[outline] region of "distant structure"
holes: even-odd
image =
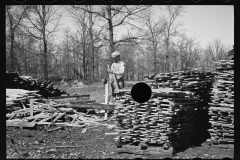
[[[228,60],[234,60],[234,46],[233,44],[233,49],[229,51],[227,55],[228,57],[227,56]]]

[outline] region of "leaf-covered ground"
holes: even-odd
[[[150,159],[157,159],[165,157],[147,156],[123,153],[119,153],[115,152],[116,146],[115,141],[113,138],[117,135],[109,135],[105,136],[105,133],[114,132],[114,129],[109,129],[104,126],[97,126],[99,127],[88,128],[85,133],[81,133],[82,128],[76,127],[66,127],[60,130],[49,132],[43,129],[31,129],[33,130],[10,127],[6,127],[6,158],[55,158],[66,158],[70,159],[72,158],[95,159],[104,159],[108,158],[119,159],[132,159],[137,158]],[[234,149],[223,149],[206,146],[200,146],[196,147],[190,147],[181,151],[177,152],[172,158],[177,159],[179,158],[184,159],[191,159],[197,157],[204,159],[221,159],[225,157],[233,158],[234,153]],[[67,89],[68,93],[86,94],[90,94],[91,98],[99,102],[104,102],[104,86],[100,83],[87,87],[81,88],[69,88],[69,86],[57,86],[60,88]],[[110,121],[104,123],[115,123],[117,122],[111,121]],[[50,148],[53,146],[58,146],[58,148]],[[73,146],[69,148],[65,146]],[[47,148],[40,148],[42,147],[49,147]]]

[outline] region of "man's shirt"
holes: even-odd
[[[115,75],[116,73],[116,78],[118,79],[122,77],[125,71],[125,63],[122,61],[118,61],[116,64],[115,62],[111,65],[111,69],[114,73]]]

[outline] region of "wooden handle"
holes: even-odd
[[[111,75],[113,79],[113,83],[115,83],[116,89],[119,90],[119,89],[115,75],[116,74],[109,74]],[[110,69],[109,65],[107,65],[108,67],[108,69]]]

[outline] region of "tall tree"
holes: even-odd
[[[115,42],[114,37],[114,28],[115,28],[122,25],[128,24],[133,25],[133,24],[126,20],[130,19],[133,20],[137,17],[135,16],[142,11],[143,11],[150,7],[151,6],[140,6],[142,5],[130,6],[123,5],[119,6],[107,5],[105,6],[99,6],[94,8],[94,10],[90,11],[86,9],[82,8],[84,10],[90,13],[96,14],[97,15],[102,18],[104,24],[101,26],[106,28],[108,33],[108,38],[106,37],[104,37],[108,40],[109,44],[109,49],[108,54],[110,58],[110,54],[115,51],[115,49],[114,45],[118,43],[119,42],[123,42],[127,41],[127,43],[129,39],[134,39],[137,37],[129,37],[126,39],[116,40]]]
[[[156,21],[154,21],[154,19],[153,14],[151,10],[146,10],[143,15],[142,17],[143,19],[143,23],[146,28],[146,29],[144,32],[143,38],[149,42],[150,42],[152,50],[153,62],[154,69],[154,73],[157,74],[157,67],[157,51],[158,45],[162,42],[164,30],[165,30],[165,22],[160,18]]]
[[[175,24],[177,17],[179,17],[181,12],[183,12],[183,6],[179,5],[180,6],[176,6],[168,5],[167,7],[166,5],[167,17],[165,19],[166,26],[164,34],[165,38],[166,51],[165,64],[165,72],[169,72],[169,54],[170,56],[169,49],[170,41],[172,37],[176,36],[179,32],[180,22],[179,24]]]
[[[10,35],[10,52],[9,50],[10,56],[10,62],[11,70],[13,73],[16,69],[16,63],[19,63],[15,61],[18,59],[15,56],[14,49],[15,37],[15,33],[21,22],[26,14],[28,7],[18,6],[7,5],[6,8],[6,13],[7,27],[9,33],[6,35]]]
[[[226,59],[227,52],[228,52],[226,48],[223,44],[220,39],[215,39],[212,42],[208,43],[207,47],[206,45],[206,53],[208,53],[209,58],[211,62],[211,63],[215,62],[219,60]],[[210,71],[215,70],[215,65],[210,64]]]
[[[30,10],[27,15],[22,26],[23,26],[26,32],[31,36],[43,42],[43,53],[41,53],[41,54],[43,58],[43,77],[46,81],[48,78],[48,50],[47,52],[48,44],[48,39],[52,37],[57,30],[58,25],[59,27],[59,22],[61,18],[61,14],[58,12],[59,6],[45,5],[30,5],[32,6],[28,6]]]
[[[179,40],[175,43],[172,44],[176,47],[177,51],[178,50],[179,55],[179,59],[180,65],[179,63],[180,69],[181,71],[190,69],[190,68],[194,66],[194,64],[198,59],[199,54],[197,47],[198,42],[195,40],[198,40],[194,37],[187,37],[186,34],[182,34],[179,38]]]

